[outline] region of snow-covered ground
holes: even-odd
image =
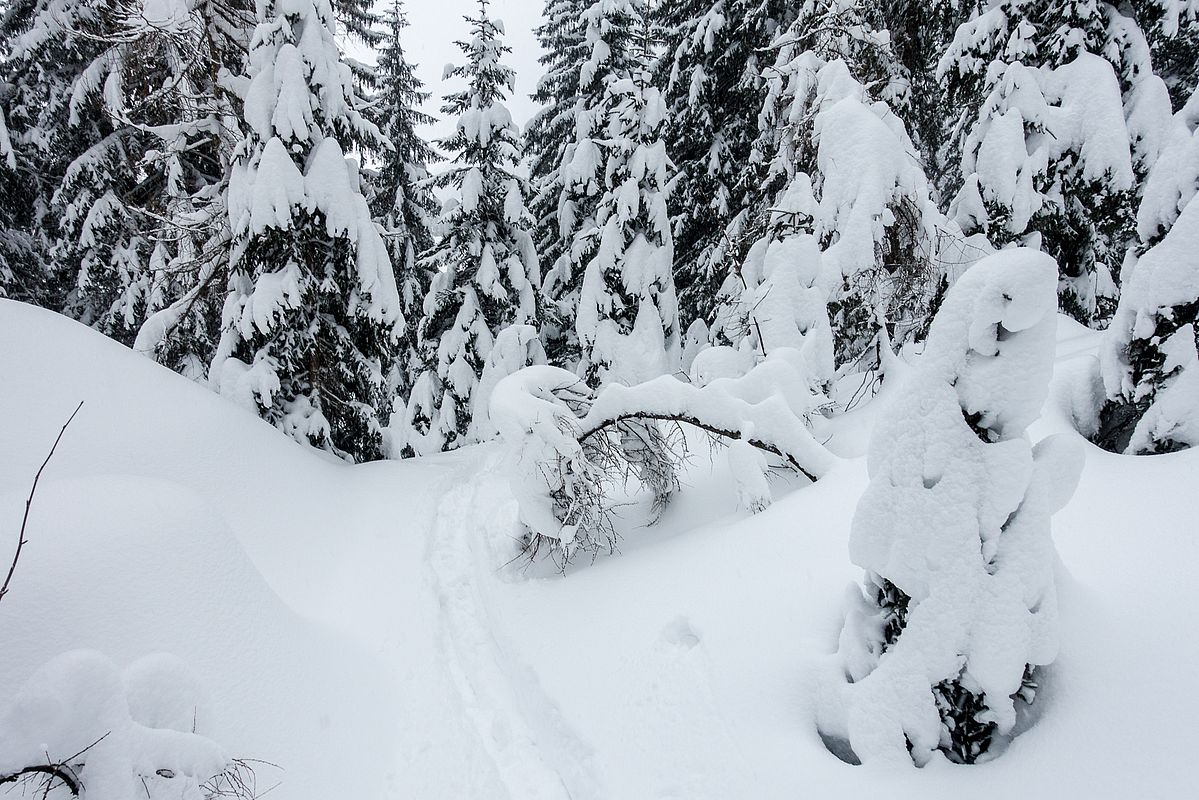
[[[882,791],[890,798],[1011,797],[1173,798],[1193,789],[1199,696],[1191,678],[1199,652],[1189,584],[1199,569],[1197,451],[1142,458],[1116,456],[1087,445],[1087,464],[1075,499],[1054,518],[1064,641],[1024,732],[990,763],[965,768],[939,760],[923,770],[848,766],[827,751],[816,732],[813,691],[837,644],[848,589],[860,576],[846,553],[850,519],[866,483],[864,433],[888,394],[840,419],[831,446],[844,458],[818,483],[788,492],[779,484],[774,505],[754,517],[741,510],[722,466],[695,465],[680,498],[655,528],[626,530],[621,554],[558,573],[508,564],[517,513],[496,449],[486,445],[424,460],[346,466],[293,443],[248,413],[74,322],[32,307],[0,300],[0,562],[6,569],[31,479],[66,417],[85,401],[38,488],[21,565],[0,608],[0,710],[42,663],[67,649],[96,648],[121,667],[161,650],[187,661],[212,695],[212,714],[196,726],[235,756],[263,759],[258,780],[282,798],[713,798],[854,797]],[[1070,429],[1069,409],[1097,345],[1096,335],[1061,317],[1055,388],[1032,438]]]

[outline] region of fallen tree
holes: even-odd
[[[611,385],[596,393],[573,373],[547,365],[524,368],[498,383],[491,398],[490,415],[508,449],[509,479],[520,506],[520,519],[526,529],[523,547],[532,558],[546,553],[564,565],[580,552],[614,551],[617,538],[612,516],[618,494],[631,479],[654,492],[657,505],[666,502],[676,469],[688,454],[681,426],[690,426],[727,442],[740,442],[776,458],[779,464],[815,482],[831,468],[836,458],[811,434],[810,419],[825,402],[824,396],[814,391],[797,352],[783,347],[741,377],[717,379],[701,387],[666,376],[633,386]],[[742,497],[753,511],[766,507],[770,501],[762,471],[768,467],[765,459],[730,458]],[[660,423],[676,426],[674,435]]]

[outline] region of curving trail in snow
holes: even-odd
[[[491,538],[513,529],[517,511],[511,497],[483,472],[464,469],[439,501],[433,526],[429,557],[435,591],[440,603],[441,643],[444,659],[467,716],[498,773],[509,796],[515,800],[587,800],[606,796],[593,772],[591,751],[567,724],[529,666],[522,661],[504,634],[504,623],[494,613],[500,606],[493,593],[499,582],[488,545]]]

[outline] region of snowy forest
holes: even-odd
[[[1182,797],[1193,787],[1199,695],[1186,677],[1199,655],[1188,587],[1198,569],[1199,413],[1199,0],[446,0],[430,25],[432,0],[0,0],[0,799],[430,798],[1033,797]],[[412,45],[436,40],[456,56],[436,83],[422,78]],[[504,14],[537,21],[537,53],[514,53]],[[532,97],[518,97],[515,63],[538,65]]]

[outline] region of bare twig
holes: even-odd
[[[14,783],[24,779],[29,779],[37,775],[46,775],[48,780],[52,781],[56,779],[64,784],[74,796],[78,796],[81,788],[78,778],[69,767],[63,764],[56,765],[36,765],[30,766],[9,775],[0,775],[0,784]]]
[[[794,469],[814,483],[818,480],[817,476],[802,466],[794,455],[785,452],[775,445],[751,436],[746,438],[741,431],[727,430],[687,414],[677,414],[634,412],[603,420],[594,428],[582,431],[578,437],[581,442],[601,431],[629,420],[655,420],[688,424],[714,435],[736,440],[745,440],[748,444],[782,458]]]
[[[0,600],[1,602],[9,590],[10,584],[21,555],[23,547],[26,543],[25,535],[30,511],[39,480],[67,429],[84,404],[82,400],[61,429],[44,461],[39,468],[34,478],[30,492],[27,498],[16,549],[6,577],[0,588]]]

